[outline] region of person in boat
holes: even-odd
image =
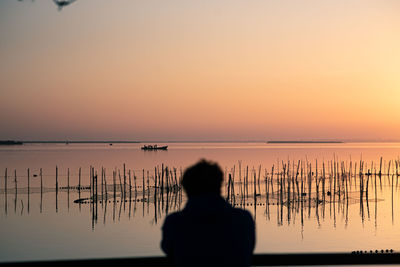
[[[181,183],[188,198],[188,202],[183,210],[167,216],[162,227],[162,235],[161,248],[166,253],[169,260],[174,266],[250,266],[255,243],[255,223],[249,212],[238,208],[234,208],[221,197],[221,188],[223,180],[223,173],[218,164],[204,160],[201,161],[185,170]]]

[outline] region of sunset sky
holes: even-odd
[[[1,0],[0,6],[0,139],[29,140],[275,140],[324,139],[381,140],[400,140],[400,0],[333,0],[329,1],[243,0],[159,1],[107,0],[78,0],[59,12],[52,0]]]

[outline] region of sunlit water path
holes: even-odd
[[[186,201],[185,194],[176,186],[184,169],[201,158],[217,161],[225,172],[224,196],[234,205],[249,210],[256,220],[257,241],[256,253],[280,252],[317,252],[328,251],[345,252],[359,250],[393,249],[398,252],[400,237],[400,199],[398,178],[400,143],[287,144],[243,143],[168,143],[168,151],[142,151],[139,144],[31,144],[20,146],[0,147],[0,220],[1,224],[0,261],[145,256],[162,255],[159,245],[163,220],[167,214],[183,208]],[[92,190],[90,185],[97,182],[97,192]],[[93,180],[90,169],[97,175],[97,181]]]

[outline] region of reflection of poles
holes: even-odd
[[[316,201],[316,206],[315,207],[316,211],[316,215],[318,226],[321,226],[320,221],[319,214],[318,201]]]
[[[122,197],[120,203],[119,214],[118,221],[120,221],[121,214],[122,208]],[[121,189],[121,194],[122,192],[122,187]]]
[[[272,165],[271,174],[271,189],[272,197],[274,197],[273,181],[274,173],[274,165]]]
[[[155,166],[155,173],[154,190],[154,214],[155,222],[157,225],[157,169]]]
[[[312,173],[311,162],[309,165],[307,161],[308,180],[309,191],[308,206],[308,218],[310,218],[311,214],[311,201],[312,185],[311,187],[312,183]]]
[[[169,192],[167,189],[166,194],[166,207],[165,211],[166,215],[168,215],[169,207]],[[166,172],[166,178],[168,181],[168,172]],[[144,206],[143,207],[144,209]]]
[[[17,187],[17,179],[16,170],[14,170],[14,176],[15,190],[15,194],[14,207],[14,211],[16,214],[17,199],[17,190],[18,192]]]
[[[106,220],[107,206],[107,196],[104,204],[104,213],[103,220],[103,224],[106,225]]]
[[[316,196],[316,200],[318,206],[318,204],[319,198],[319,184],[320,180],[318,178],[318,167],[317,158],[316,160],[315,175],[315,184]],[[317,205],[317,209],[318,207]]]
[[[357,178],[356,180],[357,176],[357,162],[355,162],[354,173],[354,187],[355,191],[357,188],[356,183],[357,185]]]
[[[123,191],[122,182],[119,168],[118,170],[118,174],[120,186],[120,195],[121,203],[124,202],[124,211],[125,209],[125,205]]]
[[[266,172],[265,184],[266,188],[265,190],[266,198],[266,210],[265,210],[268,220],[270,220],[269,207],[269,180]]]
[[[229,202],[230,200],[231,191],[230,193],[231,184],[231,174],[229,174],[229,177],[227,187],[227,194],[226,201]]]
[[[106,173],[106,169],[104,169],[104,184],[105,196],[105,200],[104,200],[107,204],[108,198],[108,191],[107,186]]]
[[[8,206],[7,201],[7,168],[5,170],[5,174],[4,185],[5,185],[4,189],[5,195],[4,193],[5,197],[5,215],[7,215]]]
[[[92,227],[92,231],[94,231],[95,227],[95,206],[94,199],[95,191],[94,193],[95,187],[95,180],[94,167],[93,169],[90,165],[90,183],[91,187],[90,196],[91,209]]]
[[[398,177],[399,175],[398,168],[400,161],[396,160],[395,159],[396,171],[396,188],[398,184]]]
[[[261,196],[260,180],[261,172],[261,165],[259,165],[258,179],[257,184],[258,186],[258,190]]]
[[[70,173],[69,172],[69,167],[67,170],[67,207],[69,212],[69,200],[70,198],[69,199],[70,188],[70,184],[69,177]]]
[[[375,178],[375,231],[377,228],[377,186],[376,175]]]
[[[101,199],[102,209],[104,205],[104,191],[103,186],[104,188],[103,184],[104,186],[104,169],[102,165],[101,172],[101,197],[102,195]]]
[[[336,228],[336,211],[335,204],[336,206],[335,197],[335,183],[336,179],[335,174],[335,169],[332,167],[335,166],[335,162],[333,166],[332,165],[332,160],[331,163],[331,176],[333,180],[334,184],[333,186],[333,190],[331,191],[331,195],[333,195],[333,199],[332,204],[334,224],[334,228]]]
[[[92,166],[90,166],[89,176],[90,186],[89,185],[90,189],[90,196],[92,196]]]
[[[394,212],[393,197],[393,179],[394,179],[392,175],[391,193],[391,197],[392,213],[392,225],[394,225]]]
[[[143,192],[142,190],[142,196],[143,202],[144,204],[145,194],[145,172],[143,168],[142,175],[142,188]]]
[[[162,207],[161,208],[163,212],[164,209],[164,166],[162,163],[161,176],[161,203]]]
[[[113,174],[113,194],[114,204],[116,200],[116,172],[114,169]]]
[[[257,202],[256,195],[254,195],[254,221],[256,221],[256,210]],[[255,173],[254,176],[255,178]],[[255,187],[255,184],[254,185]]]
[[[346,211],[345,224],[346,229],[348,225],[348,196],[346,199]]]
[[[136,212],[137,198],[137,192],[135,189],[134,202],[134,209],[133,213],[135,216]],[[134,177],[135,179],[135,176]]]
[[[126,191],[126,173],[125,162],[123,165],[123,177],[124,181],[123,188],[123,192],[124,206],[124,210],[125,212],[125,207]]]
[[[365,196],[368,201],[368,196],[369,184],[369,180],[370,176],[368,174],[367,176],[367,180],[365,188]]]
[[[30,176],[29,167],[27,170],[28,189],[28,194],[27,196],[28,198],[27,211],[29,215],[30,207]]]
[[[325,167],[325,163],[323,160],[323,167],[322,180],[323,178],[322,183],[322,187],[323,209],[322,216],[324,220],[325,217],[325,203],[326,205],[325,198],[325,184],[326,178]]]
[[[78,181],[78,198],[81,199],[81,167],[79,168],[79,172],[78,176],[79,174]],[[79,202],[79,211],[81,211],[81,202]]]
[[[116,172],[117,171],[113,170],[113,222],[115,222],[115,216],[116,200],[116,187],[115,183],[116,177]]]
[[[131,185],[131,170],[128,170],[129,182],[129,220],[131,216],[131,208],[132,196],[131,192],[132,194]]]
[[[56,189],[55,187],[56,191],[56,213],[58,213],[58,168],[56,165],[56,187],[55,185]]]
[[[94,177],[95,181],[95,221],[97,224],[98,216],[98,179],[97,170]]]
[[[41,184],[40,189],[40,213],[42,213],[42,208],[43,192],[43,188],[42,173],[42,168],[40,168],[40,186]]]
[[[239,159],[238,163],[239,177],[239,194],[243,197],[242,183],[241,174],[241,162]]]
[[[245,183],[245,187],[246,185],[245,192],[245,197],[247,200],[248,196],[248,166],[246,166],[246,173],[245,180],[246,178]]]
[[[147,214],[149,213],[149,209],[150,193],[150,186],[149,182],[150,184],[149,180],[150,182],[149,175],[149,171],[147,171],[147,190],[148,188],[147,193]]]
[[[369,204],[368,193],[366,193],[366,199],[367,211],[368,221],[370,219]]]
[[[361,171],[360,180],[360,210],[362,222],[364,225],[364,213],[363,200],[363,196],[364,180],[363,174]]]
[[[142,217],[144,217],[145,204],[145,200],[144,195],[143,193],[142,204]],[[168,200],[168,192],[167,194],[167,202]],[[167,209],[168,211],[168,206]]]

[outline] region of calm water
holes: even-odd
[[[349,187],[349,196],[346,201],[327,202],[322,205],[278,205],[277,198],[271,195],[267,203],[266,194],[267,188],[263,178],[273,167],[289,162],[297,164],[298,160],[313,162],[318,161],[318,169],[322,172],[322,161],[328,165],[334,158],[348,168],[351,160],[354,164],[362,159],[365,163],[364,170],[378,169],[381,156],[383,169],[386,174],[391,160],[390,172],[395,173],[394,160],[399,160],[400,143],[295,144],[235,143],[169,143],[169,151],[142,151],[139,144],[68,144],[31,144],[9,147],[0,147],[0,220],[1,226],[0,261],[34,260],[52,259],[121,257],[163,255],[159,247],[162,223],[166,214],[184,207],[186,199],[182,192],[172,193],[163,202],[154,198],[154,188],[143,192],[143,172],[147,189],[147,176],[151,185],[154,184],[155,167],[168,166],[174,176],[175,167],[178,179],[182,169],[202,158],[217,161],[227,174],[235,174],[236,205],[249,210],[255,218],[257,235],[256,253],[281,252],[314,252],[327,251],[346,252],[356,250],[392,249],[400,251],[400,196],[397,176],[371,177],[369,183],[369,196],[360,202],[359,193],[359,183],[356,178]],[[123,165],[125,164],[127,180],[130,171],[132,190],[125,193],[125,201],[121,201],[120,193],[106,201],[99,202],[96,206],[86,203],[73,203],[79,198],[78,191],[63,189],[68,183],[68,168],[70,186],[78,186],[79,168],[81,168],[81,186],[89,186],[89,170],[92,165],[100,176],[101,168],[105,168],[109,195],[113,190],[113,171],[117,170],[116,183],[120,184],[118,173],[123,176]],[[261,183],[256,185],[257,198],[250,196],[240,200],[242,186],[237,182],[243,178],[247,167],[250,178],[261,175]],[[90,197],[89,190],[81,190],[81,198]],[[58,170],[58,184],[60,188],[56,194],[56,165]],[[42,191],[40,187],[40,169],[42,169]],[[133,190],[135,175],[137,190]],[[251,183],[249,192],[255,191]],[[29,171],[29,195],[28,190],[28,167]],[[7,167],[7,182],[4,177]],[[4,189],[7,183],[7,194]],[[241,171],[239,176],[239,160]]]

